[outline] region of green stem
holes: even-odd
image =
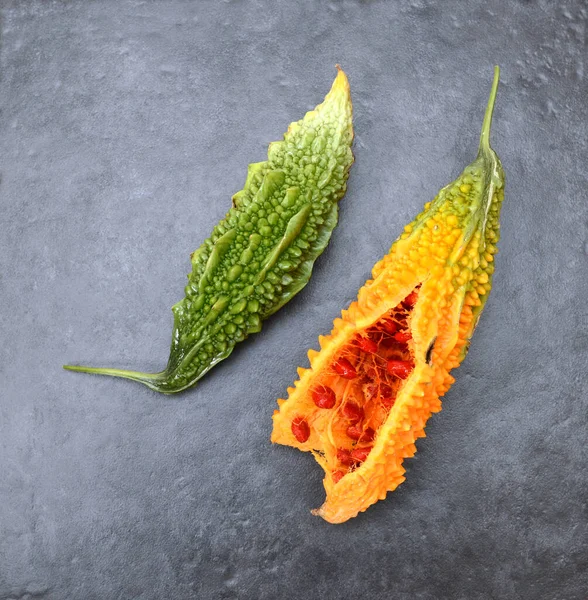
[[[82,366],[64,365],[63,368],[70,371],[118,377],[129,379],[143,383],[153,389],[157,389],[157,382],[164,377],[164,373],[148,373],[112,368],[98,368]]]
[[[489,150],[490,148],[489,138],[493,112],[496,98],[500,74],[500,70],[498,66],[494,66],[494,77],[490,94],[484,117],[480,139],[480,150]]]

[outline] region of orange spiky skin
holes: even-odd
[[[324,483],[326,498],[324,505],[312,512],[332,523],[341,523],[365,510],[404,481],[403,459],[414,455],[416,438],[425,436],[424,429],[430,415],[441,410],[440,398],[454,381],[450,373],[465,357],[468,345],[490,290],[499,233],[499,214],[504,192],[504,175],[499,159],[489,145],[489,130],[498,81],[497,67],[492,91],[486,112],[478,156],[454,182],[444,188],[404,230],[387,255],[374,266],[371,278],[359,291],[357,300],[335,322],[330,336],[319,337],[321,352],[309,351],[310,369],[298,369],[300,380],[288,389],[289,399],[278,401],[280,408],[274,412],[272,442],[292,446],[311,452],[325,471]],[[335,421],[342,411],[340,401],[332,411],[321,410],[313,403],[310,392],[312,387],[328,370],[344,347],[402,301],[420,284],[418,299],[408,320],[412,339],[408,344],[415,366],[408,378],[402,383],[393,406],[379,428],[371,451],[363,463],[343,477],[332,477],[337,463],[338,431]],[[304,415],[310,427],[310,437],[301,444],[291,431],[292,418]]]

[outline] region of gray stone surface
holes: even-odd
[[[475,1],[216,2],[101,0],[82,2],[4,0],[1,4],[0,157],[0,599],[239,599],[585,600],[588,588],[587,431],[588,163],[587,7],[585,2]],[[392,495],[349,523],[333,527],[308,513],[322,502],[321,472],[309,455],[269,444],[272,411],[316,340],[349,301],[406,222],[473,158],[495,62],[503,68],[492,138],[508,177],[494,290],[467,357],[439,415],[433,416],[416,458],[407,462],[408,480]],[[164,397],[132,382],[63,372],[60,365],[73,362],[156,370],[165,365],[171,326],[170,306],[182,296],[190,255],[229,206],[231,194],[241,187],[248,163],[264,159],[267,146],[328,91],[337,61],[348,71],[355,106],[356,158],[339,225],[307,288],[195,388],[176,397]]]

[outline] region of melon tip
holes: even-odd
[[[324,520],[328,522],[329,522],[325,515],[323,508],[323,506],[313,509],[311,509],[310,512],[313,516],[322,518]]]
[[[337,74],[333,82],[330,92],[333,93],[342,92],[347,95],[349,95],[350,88],[348,80],[346,74],[339,64],[336,64]]]

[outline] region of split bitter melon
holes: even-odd
[[[279,408],[274,415],[273,442],[293,446],[312,453],[324,471],[325,503],[314,513],[333,523],[339,523],[355,516],[394,489],[404,480],[403,459],[415,455],[417,438],[424,436],[424,427],[431,414],[441,410],[440,398],[455,380],[449,372],[461,363],[490,291],[499,231],[499,214],[504,195],[504,173],[499,159],[489,144],[490,128],[499,75],[497,66],[484,120],[477,157],[456,180],[445,187],[404,230],[387,255],[373,267],[372,278],[359,291],[358,298],[335,322],[331,335],[319,338],[321,352],[309,351],[310,369],[299,369],[300,380],[288,389],[289,399],[278,401]]]

